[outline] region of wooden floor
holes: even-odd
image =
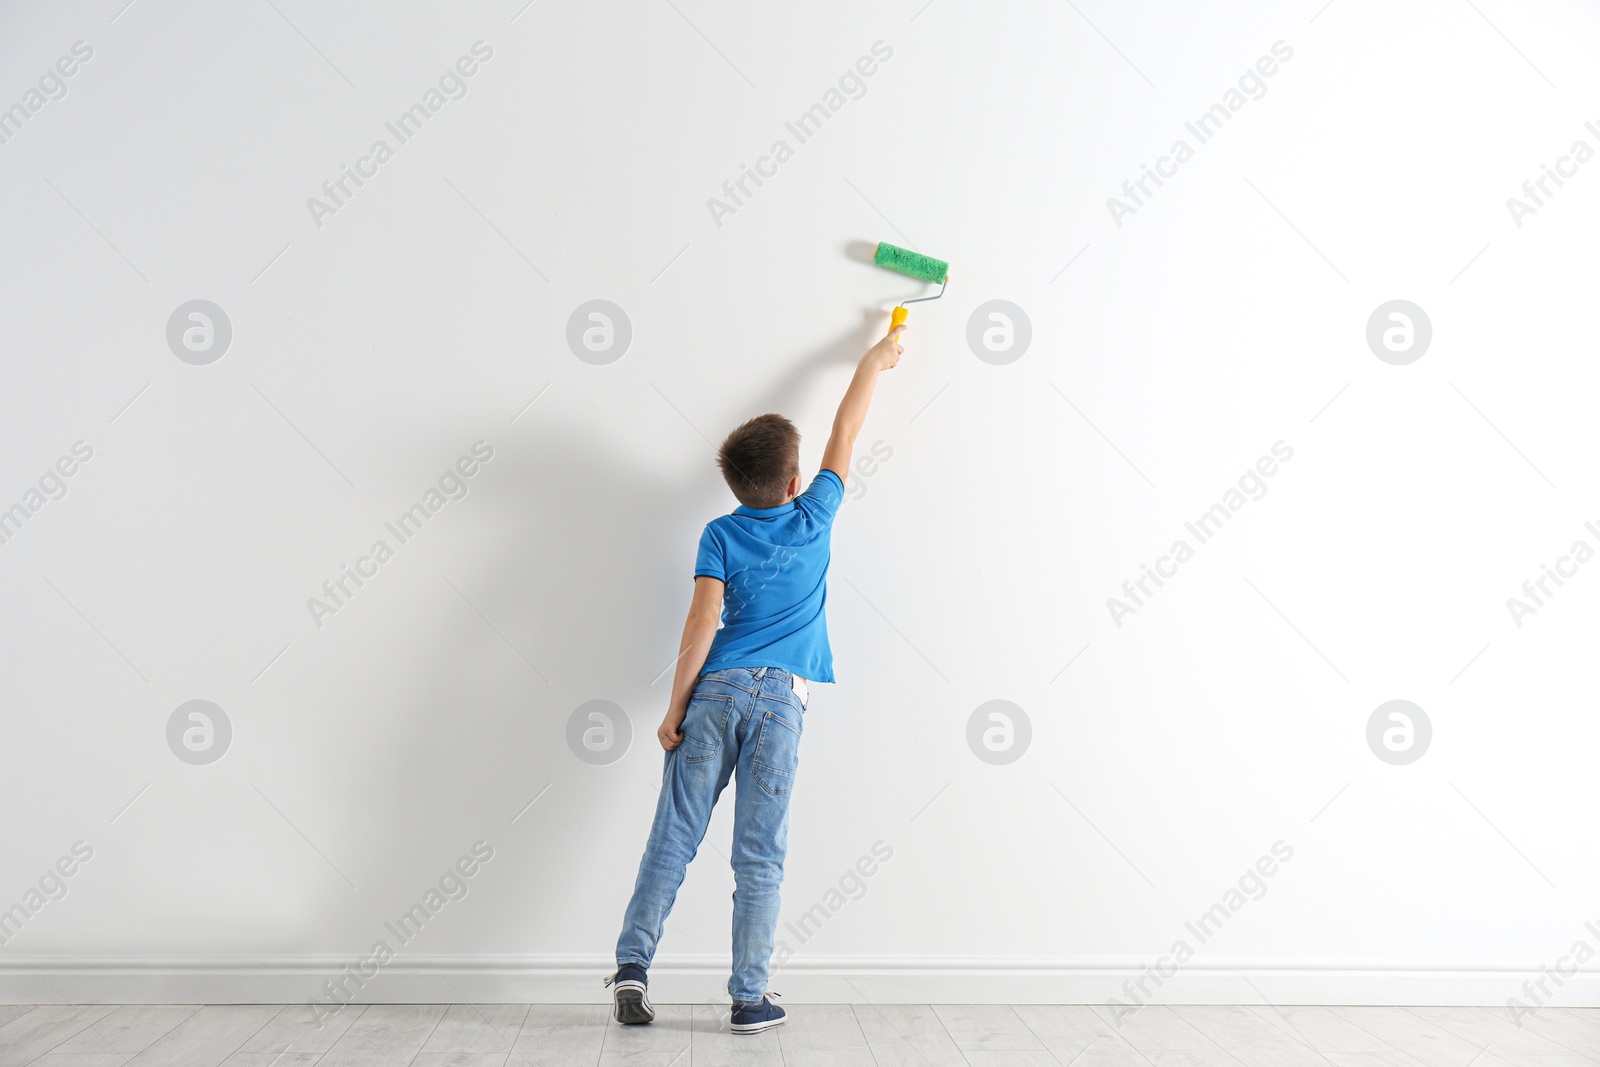
[[[766,1034],[743,1038],[726,1031],[727,1012],[709,1006],[659,1005],[654,1025],[623,1028],[610,1021],[607,1005],[351,1005],[319,1029],[304,1005],[0,1006],[0,1067],[208,1067],[381,1067],[733,1067],[1147,1067],[1153,1065],[1277,1067],[1575,1067],[1600,1063],[1600,1009],[1544,1008],[1514,1027],[1503,1009],[1474,1008],[1320,1007],[1145,1007],[1115,1027],[1106,1009],[1080,1006],[864,1005],[792,1005],[788,1024]]]

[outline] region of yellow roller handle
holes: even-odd
[[[890,329],[890,333],[896,328],[905,324],[909,310],[903,306],[897,306],[892,310]]]

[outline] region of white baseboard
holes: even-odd
[[[1288,964],[1272,960],[1236,960],[1186,967],[1157,985],[1142,961],[900,957],[819,957],[793,960],[773,974],[769,984],[790,1003],[1025,1003],[1106,1004],[1112,996],[1122,1003],[1198,1004],[1483,1005],[1503,1008],[1514,995],[1530,1006],[1600,1006],[1600,970],[1584,969],[1557,982],[1540,969],[1505,965],[1433,967],[1379,961]],[[346,978],[345,1000],[358,1003],[471,1002],[596,1003],[609,999],[601,981],[615,966],[607,959],[546,956],[401,956],[358,983],[351,977],[352,957],[304,956],[268,958],[120,958],[0,957],[0,1003],[304,1003],[316,999],[332,1005],[323,983]],[[663,962],[651,970],[651,999],[658,1003],[725,1003],[728,959],[700,957]]]

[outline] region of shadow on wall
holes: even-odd
[[[861,308],[861,322],[858,327],[798,358],[772,387],[762,395],[760,410],[751,410],[751,416],[767,411],[777,411],[794,417],[795,412],[813,407],[813,401],[830,412],[828,425],[812,427],[799,425],[802,436],[821,435],[824,441],[831,427],[831,410],[843,393],[844,385],[825,373],[831,366],[854,367],[864,353],[883,336],[887,328],[887,316],[880,307]],[[820,396],[818,391],[825,385],[839,395]],[[802,472],[804,481],[809,483],[811,472]]]
[[[653,734],[669,698],[674,655],[691,594],[694,555],[703,524],[736,505],[716,471],[712,448],[680,471],[651,468],[602,424],[538,418],[538,407],[501,433],[468,426],[435,433],[440,443],[489,438],[496,455],[467,497],[438,516],[463,526],[416,564],[440,589],[420,598],[395,675],[382,680],[367,711],[381,737],[365,775],[369,788],[390,792],[363,866],[412,868],[427,871],[483,836],[531,879],[511,889],[527,906],[470,928],[498,927],[507,933],[492,944],[453,946],[458,951],[586,951],[597,946],[568,943],[589,927],[580,916],[595,911],[619,921],[654,805],[661,757]],[[860,326],[794,360],[774,385],[745,410],[799,412],[821,385],[841,387],[829,368],[852,366],[885,325],[882,309],[863,308]],[[597,698],[616,702],[628,715],[631,733],[626,753],[611,764],[585,764],[568,747],[568,719],[579,705]],[[596,892],[597,864],[627,867],[630,875]],[[424,886],[385,885],[396,915]],[[510,821],[551,782],[555,787],[513,825]],[[631,821],[617,826],[615,810],[627,810]],[[597,858],[596,841],[611,843]]]
[[[653,736],[671,679],[650,683],[671,655],[689,599],[695,532],[673,518],[687,507],[715,508],[724,492],[705,471],[686,470],[671,480],[647,469],[600,425],[537,417],[537,406],[515,424],[458,423],[426,432],[444,456],[481,437],[494,446],[494,456],[470,482],[468,496],[445,506],[389,566],[414,569],[398,625],[381,624],[403,647],[367,666],[384,672],[361,685],[367,751],[340,757],[341,792],[368,813],[352,871],[372,926],[349,931],[354,944],[395,940],[380,927],[420,899],[437,872],[483,837],[497,850],[486,870],[497,886],[483,898],[524,902],[513,911],[477,912],[482,875],[443,929],[426,931],[397,953],[561,951],[584,924],[572,919],[591,907],[595,842],[617,840],[607,825],[609,803],[648,812],[660,768]],[[618,762],[598,767],[578,761],[566,744],[567,719],[578,705],[600,697],[626,708],[633,727],[630,747]],[[357,626],[377,606],[370,599],[336,621]],[[511,820],[552,782],[550,792],[513,824]],[[493,928],[506,932],[489,942],[474,932]]]

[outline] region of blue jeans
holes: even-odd
[[[715,670],[700,677],[690,699],[678,747],[665,753],[663,780],[653,824],[616,950],[616,963],[650,966],[675,897],[707,828],[714,805],[736,769],[738,777],[731,861],[736,880],[733,913],[733,971],[727,989],[735,1000],[760,1001],[765,993],[779,910],[779,892],[786,853],[789,799],[794,783],[805,708],[786,669],[764,667]]]

